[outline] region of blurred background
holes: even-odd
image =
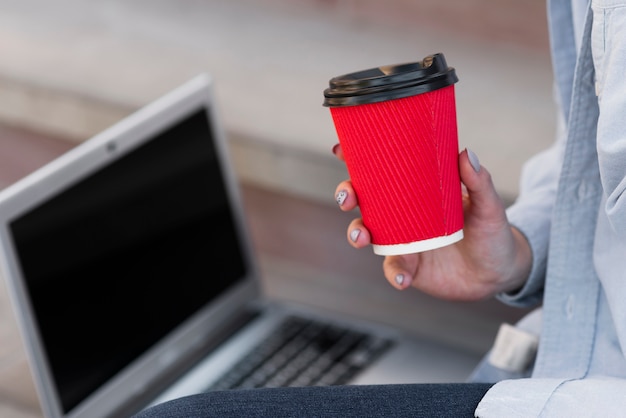
[[[491,301],[469,304],[439,302],[414,292],[396,292],[382,278],[381,259],[367,250],[355,251],[345,241],[345,228],[355,214],[342,214],[334,205],[333,195],[336,184],[347,177],[345,169],[330,153],[336,137],[328,109],[322,106],[323,91],[331,77],[360,69],[418,60],[431,53],[442,52],[461,80],[456,84],[460,148],[470,147],[491,172],[497,188],[506,204],[517,196],[519,171],[525,159],[551,144],[555,122],[544,0],[136,0],[0,0],[0,189],[203,71],[215,78],[220,109],[229,140],[235,168],[241,180],[250,223],[270,296],[297,300],[370,318],[481,355],[488,349],[500,322],[517,320],[523,313]],[[0,289],[0,417],[38,416],[38,408],[3,283]]]

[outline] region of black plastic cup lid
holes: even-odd
[[[332,78],[329,83],[329,88],[323,91],[325,99],[323,105],[329,107],[349,106],[379,102],[407,97],[432,91],[454,84],[458,81],[454,68],[448,67],[443,53],[437,53],[426,57],[420,62],[383,66],[340,76]]]

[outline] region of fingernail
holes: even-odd
[[[346,190],[342,190],[338,192],[335,197],[338,205],[341,206],[343,205],[348,195]]]
[[[339,147],[339,144],[338,143],[336,144],[332,147],[332,153],[336,155],[338,147]]]
[[[478,173],[480,169],[480,162],[476,154],[468,148],[466,148],[468,158],[474,170],[474,171]]]
[[[404,274],[397,274],[395,277],[395,281],[398,286],[403,286],[405,278]]]
[[[350,238],[353,242],[357,243],[356,242],[361,232],[359,229],[355,229],[350,232]]]

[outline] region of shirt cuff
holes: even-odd
[[[576,380],[569,380],[550,378],[534,378],[502,381],[492,386],[480,402],[475,412],[475,416],[481,418],[501,417],[574,416],[623,416],[626,405],[624,394],[626,390],[626,380],[617,378],[599,376]]]

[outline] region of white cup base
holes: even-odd
[[[408,254],[422,252],[446,246],[461,240],[463,237],[463,230],[461,229],[453,234],[424,240],[401,244],[385,245],[372,245],[374,253],[383,256]]]

